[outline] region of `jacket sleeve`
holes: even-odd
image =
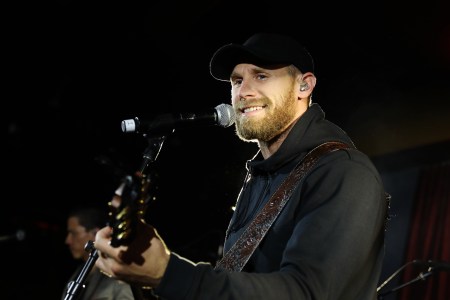
[[[293,224],[291,234],[284,249],[279,269],[272,272],[233,272],[214,270],[211,265],[204,263],[195,264],[173,253],[161,283],[155,290],[162,298],[170,300],[181,299],[272,299],[276,300],[285,299],[375,299],[376,286],[380,272],[383,252],[384,228],[386,217],[386,203],[380,177],[371,164],[361,156],[344,152],[328,158],[312,171],[298,188],[279,218],[290,218]],[[266,243],[270,243],[270,236],[266,236]]]

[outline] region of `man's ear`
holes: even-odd
[[[316,84],[316,78],[313,73],[309,72],[308,72],[298,77],[299,86],[298,90],[298,94],[297,98],[300,100],[305,98],[309,98]]]
[[[300,90],[301,92],[305,91],[309,89],[309,86],[307,82],[304,81],[300,83]]]
[[[309,89],[314,89],[317,80],[314,74],[310,72],[304,73],[300,80],[300,87],[301,91],[305,91]]]

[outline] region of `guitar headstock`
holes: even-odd
[[[137,172],[135,174],[125,176],[115,193],[112,199],[108,204],[109,208],[109,225],[113,229],[112,233],[111,246],[116,247],[122,245],[129,245],[135,236],[136,228],[140,222],[144,222],[144,219],[146,211],[151,195],[149,195],[150,185],[150,175]]]

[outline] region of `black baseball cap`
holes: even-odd
[[[310,72],[314,72],[314,63],[311,55],[300,43],[290,36],[272,33],[257,33],[245,41],[242,45],[233,43],[225,45],[220,48],[214,53],[210,62],[210,73],[216,80],[229,81],[231,73],[235,66],[240,63],[251,63],[257,65],[286,64],[291,64],[295,66],[303,73]]]

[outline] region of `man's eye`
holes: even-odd
[[[262,80],[266,79],[268,77],[264,74],[257,74],[256,77],[257,79]]]
[[[238,85],[242,83],[242,79],[235,79],[231,82],[233,82],[233,85]]]

